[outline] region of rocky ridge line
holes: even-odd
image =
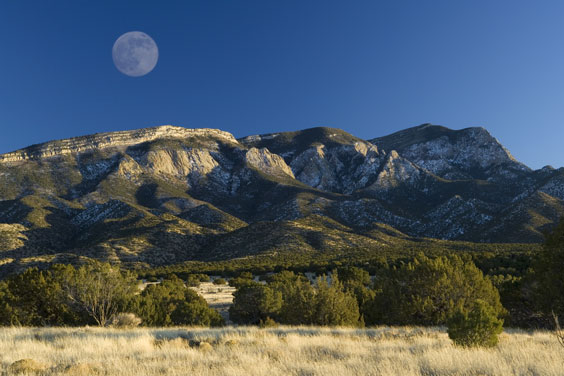
[[[180,139],[192,137],[201,137],[216,138],[228,143],[238,143],[232,134],[218,129],[212,129],[204,128],[192,129],[168,125],[154,127],[134,130],[102,133],[48,142],[32,146],[12,152],[0,155],[0,163],[25,161],[26,160],[34,160],[67,154],[76,153],[92,150],[98,150],[110,147],[125,147],[135,145],[160,139]]]

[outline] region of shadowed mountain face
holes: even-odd
[[[516,161],[506,149],[482,127],[457,130],[426,124],[368,141],[357,138],[339,129],[321,128],[248,137],[237,140],[229,133],[210,129],[188,129],[170,126],[94,135],[45,143],[0,156],[0,272],[14,270],[26,265],[77,260],[81,257],[92,257],[117,262],[146,265],[161,265],[188,260],[215,260],[278,252],[299,252],[396,247],[402,242],[420,237],[479,242],[540,242],[543,234],[564,214],[564,169],[545,168],[535,171]]]

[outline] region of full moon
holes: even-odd
[[[112,49],[112,53],[113,61],[117,69],[124,74],[133,77],[143,76],[152,71],[156,65],[158,60],[158,47],[152,38],[148,35],[139,31],[131,31],[120,36],[115,42]]]

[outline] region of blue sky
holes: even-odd
[[[484,126],[520,160],[537,169],[547,164],[564,166],[564,2],[560,1],[367,1],[295,0],[101,1],[15,1],[0,2],[0,152],[6,152],[35,143],[98,132],[132,129],[164,124],[192,127],[222,128],[239,137],[252,134],[294,130],[319,126],[337,127],[363,138],[371,138],[427,122],[458,129],[471,126]],[[112,65],[111,50],[114,42],[122,33],[137,29],[150,35],[159,46],[159,63],[147,76],[133,78],[123,75]]]

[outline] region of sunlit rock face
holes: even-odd
[[[208,149],[197,148],[181,149],[166,149],[153,150],[142,154],[136,158],[140,165],[146,169],[158,174],[162,174],[171,175],[177,177],[189,177],[192,179],[199,177],[205,176],[219,166],[219,162],[212,157],[212,152]]]
[[[376,181],[372,188],[375,189],[377,188],[386,190],[406,184],[411,185],[415,183],[419,178],[422,172],[420,168],[408,160],[399,156],[396,150],[392,150],[386,159],[379,173]]]
[[[349,194],[366,187],[376,180],[381,166],[385,158],[385,154],[379,152],[377,147],[368,143],[358,141],[348,145],[329,145],[319,144],[311,147],[296,155],[292,156],[290,165],[297,179],[306,184],[321,190],[340,193]]]
[[[398,132],[388,136],[372,139],[373,143],[387,150],[393,149],[398,151],[401,155],[421,167],[426,169],[434,174],[447,179],[492,179],[517,177],[520,173],[531,171],[526,166],[520,163],[484,128],[468,128],[456,131],[442,127],[426,124],[421,126]]]
[[[270,153],[267,148],[256,149],[258,148],[250,148],[245,154],[245,159],[248,165],[260,171],[270,175],[283,176],[294,178],[294,174],[290,168],[285,162],[283,158],[275,154]]]
[[[24,149],[0,155],[0,163],[5,162],[12,162],[33,159],[40,159],[69,154],[108,148],[112,148],[125,147],[163,139],[178,139],[201,138],[215,139],[230,143],[237,143],[232,134],[216,129],[190,129],[179,127],[166,125],[157,127],[126,131],[103,133],[49,142],[28,147]]]

